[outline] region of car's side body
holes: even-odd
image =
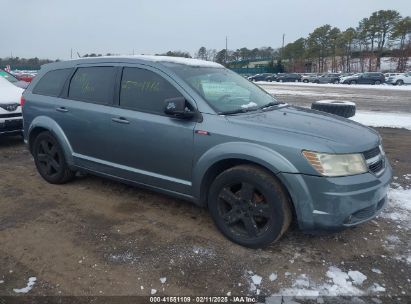
[[[285,74],[278,75],[278,77],[276,79],[277,82],[300,82],[302,77],[300,74],[294,73],[283,73]]]
[[[219,115],[203,98],[177,74],[162,63],[161,57],[154,57],[149,60],[137,57],[106,57],[55,63],[43,67],[24,94],[24,137],[31,150],[36,135],[45,130],[51,132],[64,150],[64,155],[70,167],[153,189],[192,201],[202,206],[206,205],[209,186],[216,177],[226,169],[241,164],[252,164],[264,169],[281,182],[289,196],[299,225],[303,230],[336,229],[358,224],[375,216],[386,202],[386,194],[391,175],[391,169],[380,148],[380,138],[375,132],[358,124],[335,116],[279,104],[275,110],[254,112],[236,116]],[[151,72],[165,80],[185,99],[196,114],[193,119],[180,119],[159,113],[142,112],[120,107],[119,100],[122,88],[121,78],[126,69],[138,69]],[[322,177],[301,155],[303,149],[328,153],[363,153],[371,170],[361,175],[340,177]],[[105,104],[83,101],[70,97],[70,88],[79,70],[94,67],[106,67],[113,73],[113,84]],[[66,70],[67,76],[57,96],[46,96],[35,93],[35,88],[47,73],[56,70]],[[218,68],[222,67],[213,63],[197,63]],[[366,151],[376,152],[366,159]],[[377,163],[380,167],[374,170],[372,166]]]
[[[323,75],[310,79],[312,83],[338,83],[339,81],[340,75],[338,74],[323,74]]]
[[[389,76],[386,81],[388,84],[398,85],[409,84],[411,84],[411,72],[406,73],[394,75]]]
[[[344,78],[341,82],[341,83],[348,84],[381,84],[385,82],[385,78],[384,74],[377,72],[366,72],[364,73],[358,74]]]

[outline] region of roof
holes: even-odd
[[[68,62],[77,61],[80,63],[83,61],[86,62],[97,62],[120,61],[126,61],[131,60],[146,61],[158,63],[173,63],[199,67],[213,67],[222,68],[223,66],[219,64],[214,62],[201,60],[197,59],[177,57],[165,56],[143,55],[134,55],[130,56],[108,56],[88,57],[77,59],[71,60]]]

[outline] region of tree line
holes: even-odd
[[[328,24],[316,28],[306,38],[302,37],[286,45],[282,48],[273,49],[272,47],[266,47],[250,49],[244,47],[236,50],[229,50],[223,49],[219,51],[202,46],[195,55],[196,58],[215,61],[231,67],[239,67],[245,62],[270,59],[269,65],[274,66],[285,64],[287,71],[308,72],[325,72],[330,70],[334,72],[341,71],[350,72],[353,60],[359,65],[358,70],[363,71],[381,71],[381,58],[388,57],[395,62],[397,71],[406,71],[408,60],[411,55],[411,16],[402,17],[396,10],[380,10],[373,13],[368,17],[361,20],[357,26],[341,30]]]

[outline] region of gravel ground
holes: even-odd
[[[408,87],[388,87],[386,90],[382,89],[373,89],[368,86],[354,85],[354,89],[347,85],[308,84],[300,83],[296,84],[292,83],[262,83],[257,82],[260,86],[274,95],[281,101],[301,106],[310,106],[312,102],[319,100],[326,99],[347,100],[355,102],[358,110],[365,110],[391,112],[400,112],[411,113],[411,89],[407,91]]]
[[[281,241],[263,250],[253,250],[241,247],[226,240],[215,228],[207,211],[184,201],[93,176],[78,177],[71,183],[60,186],[46,184],[36,172],[32,158],[19,137],[0,138],[0,173],[0,296],[17,295],[21,288],[28,287],[28,295],[66,295],[70,296],[123,295],[260,295],[268,296],[279,293],[295,295],[304,290],[303,294],[312,294],[316,291],[326,295],[340,294],[372,296],[361,300],[373,303],[407,303],[411,295],[411,256],[409,214],[403,214],[397,221],[391,214],[396,211],[390,207],[382,216],[358,227],[338,233],[318,236],[306,235],[293,227]],[[411,188],[411,149],[410,130],[380,129],[387,154],[393,166],[395,177],[393,188]],[[307,100],[296,95],[297,103],[305,104]],[[395,104],[401,107],[403,97],[397,97]],[[330,297],[326,302],[343,300]],[[375,103],[379,108],[383,99]],[[273,303],[281,299],[273,297]]]

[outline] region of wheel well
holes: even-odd
[[[226,170],[239,165],[250,164],[261,168],[271,173],[278,183],[282,186],[288,197],[291,207],[290,205],[293,215],[293,222],[296,218],[296,213],[294,204],[287,188],[280,179],[276,177],[272,171],[265,167],[257,163],[250,161],[242,159],[226,159],[218,162],[214,164],[209,168],[205,174],[201,184],[200,195],[200,204],[203,206],[207,206],[208,193],[208,189],[209,189],[212,183],[219,174]]]
[[[30,132],[28,141],[29,145],[29,149],[30,153],[34,152],[32,150],[34,142],[37,136],[41,133],[45,131],[49,131],[47,129],[40,127],[36,127]]]

